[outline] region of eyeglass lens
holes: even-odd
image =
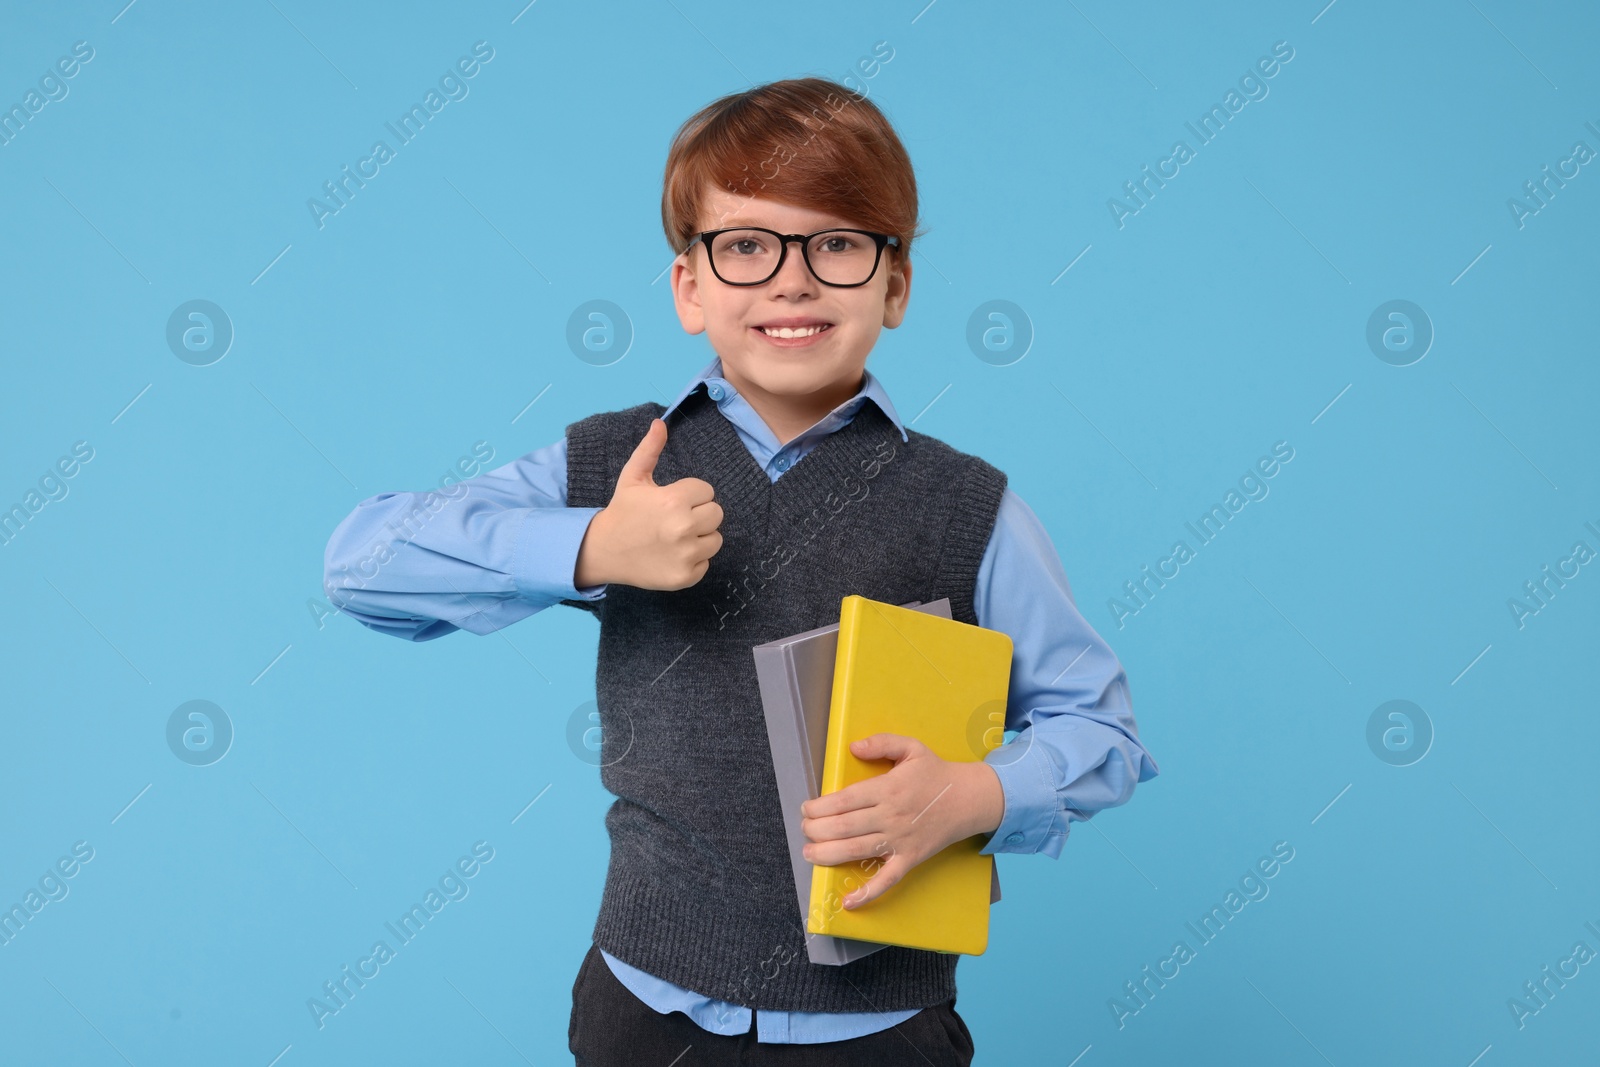
[[[775,274],[782,251],[779,239],[772,233],[754,229],[737,229],[718,234],[709,244],[713,267],[724,280],[734,284],[763,282]],[[876,242],[865,234],[844,230],[819,232],[807,241],[807,253],[812,269],[821,281],[838,285],[857,285],[869,280],[879,255]]]

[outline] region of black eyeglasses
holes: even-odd
[[[789,243],[799,241],[807,267],[821,283],[835,287],[860,287],[874,276],[885,245],[901,246],[899,237],[855,229],[827,229],[808,234],[783,234],[761,227],[740,227],[700,232],[691,237],[684,254],[698,241],[705,246],[714,275],[726,284],[740,286],[761,285],[775,277],[785,262]]]

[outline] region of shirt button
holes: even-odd
[[[720,400],[723,396],[723,390],[721,386],[713,383],[708,386],[708,394],[712,400]]]
[[[1012,832],[1004,839],[1006,844],[1013,845],[1020,844],[1024,839],[1024,835],[1020,832]]]
[[[790,461],[785,457],[779,457],[776,462],[775,465],[779,471],[786,471],[790,465]]]

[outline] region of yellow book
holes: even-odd
[[[824,795],[891,770],[892,761],[857,759],[847,744],[875,733],[891,732],[915,737],[946,761],[976,761],[1002,743],[1013,641],[1003,633],[856,595],[843,596],[832,695],[820,792]],[[882,860],[875,858],[814,867],[806,929],[811,933],[947,952],[982,955],[987,944],[993,856],[980,854],[985,834],[953,843],[921,863],[875,900],[849,910],[841,902],[875,873]]]

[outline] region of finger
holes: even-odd
[[[635,448],[619,474],[618,484],[655,484],[653,476],[656,464],[667,440],[666,424],[659,417],[651,421],[648,431]]]
[[[723,542],[722,534],[714,531],[708,534],[704,534],[697,537],[695,550],[699,561],[707,561],[719,551]]]
[[[870,808],[859,808],[852,811],[844,811],[836,816],[813,816],[800,820],[800,832],[805,833],[806,840],[820,844],[828,841],[843,841],[860,837],[866,847],[867,838],[877,836],[878,826]]]
[[[845,835],[826,840],[808,840],[801,848],[803,858],[813,864],[823,866],[837,866],[853,862],[863,863],[863,874],[871,874],[882,863],[894,856],[897,851],[886,834],[867,828],[853,835]]]
[[[876,777],[857,782],[838,790],[810,799],[803,804],[801,810],[803,817],[824,818],[872,806],[880,801],[879,786]]]
[[[692,507],[711,502],[714,497],[714,487],[702,479],[690,477],[677,480],[668,486],[673,492],[677,501]]]
[[[699,534],[708,534],[717,530],[720,526],[724,516],[723,508],[713,500],[690,508],[690,513],[692,524],[692,529]]]
[[[847,910],[858,908],[876,899],[900,881],[910,867],[903,859],[896,857],[883,864],[864,886],[845,897],[842,903]]]
[[[897,762],[914,754],[919,741],[909,736],[891,733],[878,733],[851,742],[850,749],[852,754],[863,760],[891,759]]]

